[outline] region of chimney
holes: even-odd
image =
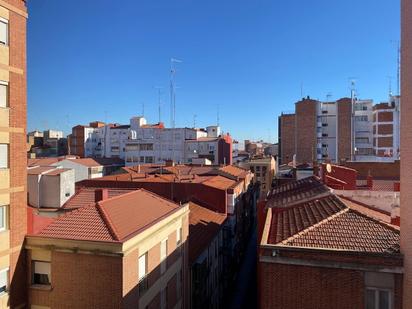
[[[109,197],[109,193],[107,188],[100,188],[95,190],[95,201],[96,203],[102,201],[107,200]]]
[[[401,181],[400,206],[402,211],[400,221],[401,226],[400,243],[401,252],[404,256],[403,293],[402,301],[403,303],[403,309],[407,309],[412,308],[412,213],[412,207],[411,203],[412,197],[412,162],[412,65],[412,1],[408,0],[401,0],[401,53],[401,87],[402,91],[401,114],[401,141],[400,146],[402,158],[400,162],[400,167]]]
[[[175,165],[174,161],[172,160],[166,160],[165,165],[167,167],[174,167]]]

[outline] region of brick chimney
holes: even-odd
[[[100,188],[95,190],[95,201],[96,203],[107,199],[109,198],[109,194],[108,189],[104,188]]]
[[[401,155],[400,167],[401,179],[401,193],[400,198],[401,216],[400,220],[401,230],[401,245],[400,249],[404,256],[403,295],[403,309],[408,309],[412,308],[412,217],[412,207],[411,203],[412,197],[412,124],[411,120],[412,118],[412,1],[408,0],[401,0],[401,40],[402,44],[401,57],[401,62],[402,66],[401,73],[401,87],[402,91],[401,104]]]

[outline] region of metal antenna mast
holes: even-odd
[[[170,107],[171,111],[170,120],[170,124],[172,128],[175,128],[175,124],[176,118],[175,119],[176,113],[176,95],[175,90],[176,88],[175,83],[176,67],[176,63],[180,63],[183,61],[173,58],[171,58],[170,65],[171,65],[170,70]]]
[[[400,95],[400,91],[401,91],[400,87],[400,83],[401,65],[401,48],[400,41],[398,41],[397,61],[397,95]]]
[[[220,107],[221,106],[217,105],[217,126],[220,126]]]
[[[193,128],[196,128],[196,120],[197,116],[195,113],[193,116]]]
[[[160,87],[158,86],[154,88],[158,90],[158,118],[159,118],[158,120],[160,124],[161,121],[161,96],[163,87]]]

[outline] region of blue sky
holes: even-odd
[[[168,92],[170,57],[183,60],[177,70],[177,126],[193,126],[193,114],[197,115],[197,126],[205,126],[216,123],[216,115],[219,108],[221,128],[238,139],[277,139],[277,116],[283,111],[292,111],[295,103],[301,96],[301,84],[305,95],[324,100],[329,92],[335,98],[349,95],[349,78],[356,78],[359,96],[379,101],[387,99],[390,75],[396,91],[396,43],[400,35],[399,1],[387,0],[290,0],[286,1],[266,0],[85,0],[58,1],[54,0],[28,0],[29,13],[28,34],[28,130],[52,128],[69,132],[72,126],[96,120],[123,123],[128,123],[130,117],[141,114],[144,102],[145,115],[149,122],[158,122],[157,86],[164,87],[162,110],[162,119],[169,126],[170,108]]]

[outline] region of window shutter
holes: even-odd
[[[145,277],[146,273],[146,254],[143,255],[139,257],[138,266],[138,277],[139,281],[143,279]]]
[[[36,261],[34,265],[34,269],[35,273],[40,274],[45,274],[49,276],[50,276],[50,263],[48,262],[40,262]]]

